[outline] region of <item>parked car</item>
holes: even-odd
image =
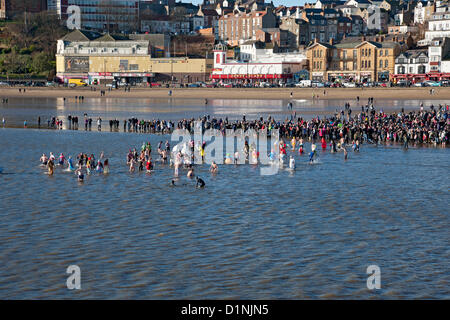
[[[190,83],[189,85],[188,83],[188,88],[197,88],[200,86],[196,83]]]
[[[324,84],[321,82],[320,82],[314,81],[316,82],[312,82],[311,85],[311,86],[316,88],[320,88],[324,87]]]
[[[207,86],[205,82],[199,81],[195,83],[200,87],[206,87]]]
[[[430,87],[440,86],[441,85],[440,82],[433,81],[429,80],[427,80],[423,82],[423,86]]]
[[[356,86],[356,84],[352,82],[346,82],[342,83],[343,86],[347,88],[355,88]]]
[[[161,87],[161,84],[159,83],[154,83],[156,82],[152,83],[151,82],[151,87]]]
[[[311,87],[312,81],[310,80],[301,80],[300,82],[296,84],[296,87]]]
[[[406,80],[400,80],[397,82],[397,86],[404,87],[408,86],[410,83],[410,81]]]

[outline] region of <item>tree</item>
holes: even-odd
[[[51,61],[52,61],[52,57],[48,54],[44,52],[42,52],[37,54],[33,57],[32,68],[35,73],[40,73],[49,72],[53,67]]]

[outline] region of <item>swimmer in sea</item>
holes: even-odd
[[[134,158],[131,158],[129,162],[129,171],[130,173],[135,171],[135,162]]]
[[[218,172],[218,168],[217,164],[213,161],[210,168],[210,172],[212,173],[216,173]]]
[[[315,146],[314,141],[311,145],[311,150],[312,150],[310,154],[309,153],[310,158],[310,162],[311,164],[314,160],[314,156],[316,155],[316,144]]]
[[[344,159],[347,160],[348,158],[348,153],[345,147],[343,147],[344,155]]]
[[[78,181],[81,182],[85,181],[84,180],[84,174],[82,172],[81,168],[78,168],[76,171]]]
[[[300,138],[299,141],[299,154],[302,155],[304,150],[303,147],[303,138]]]
[[[109,163],[108,159],[105,159],[104,164],[103,174],[109,174]]]
[[[150,158],[147,160],[146,167],[147,172],[151,172],[152,169],[153,171],[153,165]]]
[[[43,154],[40,159],[41,164],[46,166],[47,165],[48,159],[46,155],[44,154]]]
[[[205,182],[201,179],[202,178],[196,177],[197,182],[196,183],[196,188],[204,188],[205,186]]]
[[[62,152],[59,157],[59,165],[63,166],[65,161],[65,158]]]
[[[291,155],[290,157],[289,167],[291,170],[295,170],[295,160]]]
[[[48,173],[49,175],[53,175],[54,171],[54,164],[52,160],[49,160],[47,164],[48,169]]]
[[[194,176],[194,169],[191,167],[188,172],[187,175],[188,178],[193,178]]]
[[[76,170],[75,169],[73,165],[73,161],[71,156],[69,156],[68,161],[68,170],[72,171]]]
[[[97,173],[103,173],[103,169],[104,169],[103,165],[100,160],[98,160],[96,168]]]

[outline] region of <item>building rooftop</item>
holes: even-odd
[[[65,35],[62,39],[62,40],[67,41],[88,41],[93,40],[101,36],[101,34],[96,32],[89,31],[77,29]]]

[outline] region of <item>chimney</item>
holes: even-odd
[[[366,37],[364,35],[362,38],[363,43],[365,40],[366,42]]]
[[[333,38],[330,37],[329,42],[330,45],[333,45]]]
[[[317,37],[314,38],[314,43],[315,43],[319,42],[317,41]]]

